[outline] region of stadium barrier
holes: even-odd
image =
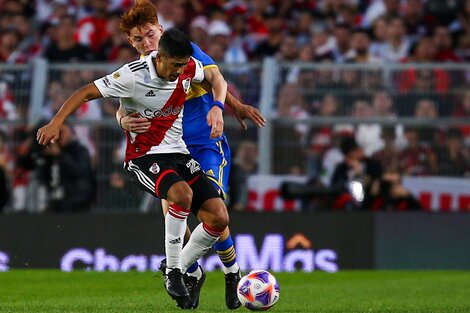
[[[343,269],[470,269],[469,257],[470,245],[470,214],[402,213],[368,213],[364,212],[338,213],[333,212],[284,214],[272,213],[255,214],[233,212],[231,216],[231,228],[233,233],[238,262],[243,270],[266,269],[277,272],[301,270],[306,272],[317,271],[336,272]],[[96,215],[46,215],[0,215],[0,271],[21,268],[53,268],[68,271],[81,269],[99,271],[157,270],[164,253],[164,234],[161,214],[155,215],[116,214]],[[201,262],[209,272],[221,265],[217,255],[211,250]]]
[[[439,161],[439,169],[433,169],[427,164],[410,164],[410,176],[442,176],[463,177],[469,173],[462,167],[469,166],[448,158],[446,132],[453,127],[459,129],[463,135],[462,141],[468,148],[470,144],[470,122],[468,116],[461,115],[461,107],[469,96],[470,65],[466,64],[334,64],[280,63],[272,59],[267,59],[262,62],[239,65],[220,65],[232,92],[243,101],[259,108],[268,120],[266,127],[261,128],[249,127],[248,131],[241,130],[235,118],[227,108],[225,129],[234,157],[241,142],[248,140],[257,143],[259,152],[257,173],[263,175],[319,175],[321,170],[319,164],[329,149],[337,145],[338,136],[347,131],[376,135],[363,138],[369,154],[384,145],[379,133],[386,128],[395,130],[397,144],[404,145],[404,128],[417,128],[425,152],[432,147]],[[41,120],[47,120],[53,111],[77,88],[119,67],[119,64],[52,64],[39,59],[27,65],[10,65],[0,64],[0,129],[7,134],[6,146],[9,154],[7,167],[13,185],[17,183],[14,168],[15,154],[25,140],[23,132]],[[95,164],[97,191],[92,212],[121,212],[158,211],[158,206],[143,196],[137,188],[126,186],[129,193],[139,195],[116,204],[109,200],[111,173],[121,170],[123,134],[113,117],[118,103],[110,99],[89,102],[78,111],[72,122],[79,139],[89,150]],[[34,175],[30,175],[29,186],[20,186],[17,193],[32,199],[22,199],[15,195],[6,210],[16,211],[15,205],[24,204],[18,210],[36,212],[42,211],[38,185],[34,180]],[[391,108],[387,116],[371,115],[369,107],[373,105],[375,97]],[[6,115],[1,111],[7,107],[17,108]],[[417,112],[418,103],[427,101],[421,111]],[[321,110],[326,107],[334,107],[328,113]],[[432,157],[424,154],[424,160]],[[382,97],[384,92],[389,96]]]

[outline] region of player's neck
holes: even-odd
[[[166,79],[160,75],[159,70],[158,61],[157,63],[157,58],[153,59],[153,61],[155,66],[155,70],[157,75],[157,77],[165,80],[168,80]]]

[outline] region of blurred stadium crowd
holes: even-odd
[[[470,175],[470,123],[456,127],[405,127],[400,124],[400,117],[432,119],[446,117],[470,118],[470,71],[445,65],[470,61],[470,0],[452,1],[425,0],[155,0],[159,13],[159,20],[165,29],[176,27],[183,30],[218,63],[229,66],[224,73],[229,81],[231,90],[244,101],[257,106],[260,96],[260,73],[244,71],[239,64],[256,63],[273,56],[282,67],[276,81],[276,98],[273,104],[273,117],[300,120],[296,125],[287,129],[276,128],[273,135],[281,143],[274,151],[274,173],[322,177],[322,184],[330,184],[336,167],[343,159],[340,142],[345,136],[354,136],[365,156],[378,160],[386,171],[406,175],[434,175],[464,177]],[[133,0],[0,0],[0,64],[25,64],[40,56],[52,63],[104,62],[116,64],[128,62],[139,57],[118,28],[120,15],[132,4]],[[117,206],[126,200],[120,198],[124,184],[116,169],[117,164],[108,164],[109,157],[120,161],[119,150],[109,146],[97,148],[96,138],[106,138],[108,145],[121,140],[120,130],[108,129],[98,136],[87,127],[75,127],[74,132],[90,154],[89,168],[108,167],[109,183],[118,187],[111,197]],[[75,88],[98,76],[97,72],[73,70],[50,74],[42,117],[48,120]],[[28,78],[2,74],[0,78],[0,118],[8,120],[25,119],[28,113],[28,101],[22,101],[17,92]],[[17,164],[16,156],[31,154],[24,140],[9,157],[5,151],[7,133],[2,133],[0,163],[9,177],[15,177],[15,184],[23,184],[28,179]],[[256,145],[236,143],[243,151],[234,163],[237,180],[232,183],[238,190],[250,174],[256,173]],[[388,128],[375,124],[314,126],[300,121],[310,117],[330,118],[339,116],[396,120],[396,125]],[[104,117],[114,118],[116,107],[112,100],[86,103],[77,114],[77,119],[98,120]],[[431,63],[443,65],[404,68],[385,75],[383,66],[406,64],[426,65]],[[301,66],[308,63],[320,65],[331,64],[330,68],[310,68]],[[291,155],[286,163],[285,142]],[[346,67],[350,64],[359,64],[360,68]],[[249,137],[251,143],[257,140],[255,135]],[[236,209],[243,209],[243,204],[236,204]]]
[[[239,63],[276,55],[281,60],[321,61],[326,60],[337,63],[350,62],[463,62],[470,59],[470,4],[467,0],[457,1],[425,0],[294,0],[290,1],[272,0],[161,0],[157,2],[160,22],[165,29],[176,27],[188,32],[194,41],[218,62]],[[132,0],[35,0],[1,0],[0,5],[1,44],[0,61],[7,63],[23,63],[36,56],[41,55],[52,61],[123,61],[135,58],[135,53],[127,44],[126,38],[117,29],[120,14],[132,4]]]

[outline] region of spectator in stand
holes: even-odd
[[[416,102],[425,97],[434,97],[443,103],[447,102],[448,91],[451,85],[451,78],[448,71],[439,68],[429,69],[421,69],[409,68],[400,73],[397,78],[398,88],[401,95],[400,103],[404,103],[400,108],[400,115],[412,115]],[[429,63],[433,62],[436,50],[430,38],[424,37],[417,42],[411,49],[412,56],[404,61],[412,63]]]
[[[256,0],[251,2],[248,11],[247,23],[248,25],[248,30],[255,40],[255,41],[259,41],[267,37],[268,31],[265,20],[264,15],[267,10],[271,10],[269,1],[260,0]]]
[[[250,175],[256,174],[258,163],[258,148],[255,142],[249,141],[242,141],[239,145],[230,169],[229,184],[229,206],[230,210],[239,211],[246,210],[248,205],[248,187],[247,183]]]
[[[3,81],[0,80],[0,118],[3,120],[14,120],[18,118],[18,115],[16,107],[13,98],[13,94],[7,82]]]
[[[47,209],[53,212],[72,212],[85,211],[89,210],[93,200],[94,188],[94,179],[90,156],[86,148],[79,143],[74,136],[72,128],[68,125],[64,124],[60,131],[61,135],[59,140],[55,143],[43,148],[37,144],[35,140],[31,140],[27,139],[27,148],[21,153],[19,161],[20,167],[29,169],[35,171],[40,180],[47,188]]]
[[[109,4],[109,0],[94,0],[89,3],[93,11],[89,15],[82,18],[78,21],[77,29],[78,43],[79,43],[88,47],[93,51],[97,60],[106,60],[106,57],[103,52],[105,42],[109,35],[107,25],[109,15],[107,9]]]
[[[335,44],[335,39],[331,36],[329,36],[329,32],[326,25],[322,23],[317,23],[312,26],[311,33],[311,45],[314,52],[315,58],[319,60],[324,59],[329,57],[328,52],[332,50]],[[332,59],[332,57],[329,58]]]
[[[453,39],[447,26],[440,25],[435,27],[433,31],[432,40],[432,44],[435,50],[434,61],[437,62],[458,62],[459,60],[454,52],[454,46]]]
[[[422,207],[416,200],[402,185],[400,181],[400,176],[396,173],[384,170],[378,162],[371,158],[365,157],[363,152],[353,137],[345,137],[341,143],[341,150],[344,156],[344,161],[338,164],[332,178],[331,185],[331,189],[340,193],[333,203],[333,209],[352,210],[401,210],[418,209]]]
[[[400,173],[400,157],[401,151],[397,147],[395,142],[396,142],[395,128],[391,127],[383,127],[381,134],[381,138],[383,142],[383,148],[380,150],[374,153],[372,157],[376,160],[380,162],[381,166],[391,172]]]
[[[295,18],[291,19],[290,32],[293,36],[296,42],[296,46],[303,46],[308,43],[309,43],[311,35],[311,28],[314,22],[313,11],[306,9],[302,9],[296,13]]]
[[[378,58],[373,56],[370,52],[370,37],[369,32],[363,29],[354,30],[351,39],[351,46],[352,50],[349,54],[346,60],[347,63],[352,63],[373,64],[382,63],[382,60]]]
[[[406,36],[406,28],[403,19],[400,17],[396,16],[394,17],[390,17],[387,22],[387,41],[382,45],[380,47],[377,52],[377,57],[381,59],[385,62],[399,62],[403,59],[407,57],[409,52],[410,47],[410,43]]]
[[[175,27],[174,19],[175,7],[177,4],[172,0],[160,0],[157,4],[158,20],[160,25],[162,25],[163,29],[166,30],[170,29],[174,27]]]
[[[470,90],[466,89],[459,92],[459,99],[457,104],[453,111],[452,116],[460,119],[470,119]],[[467,147],[470,147],[470,125],[466,124],[468,125],[463,125],[459,127],[459,128],[462,133],[464,142]]]
[[[439,149],[437,156],[439,167],[438,174],[444,176],[466,177],[470,176],[470,155],[469,150],[465,147],[462,134],[459,129],[451,129],[447,132],[446,137],[445,146]]]
[[[333,44],[330,50],[323,54],[318,56],[319,58],[323,58],[328,56],[332,58],[336,63],[344,63],[350,57],[353,52],[351,48],[351,26],[347,24],[343,23],[336,23],[334,27],[334,39]]]
[[[116,59],[112,60],[115,62],[119,64],[125,64],[137,59],[139,56],[136,52],[134,48],[127,43],[123,43],[118,47],[117,52]]]
[[[307,172],[309,177],[319,177],[321,172],[323,156],[324,156],[325,152],[333,146],[333,127],[329,125],[327,126],[311,127],[307,135]],[[317,101],[313,103],[313,114],[320,117],[327,118],[336,116],[338,112],[338,103],[333,94],[326,94],[321,101]]]
[[[406,127],[405,132],[405,136],[407,140],[407,145],[403,150],[400,156],[400,171],[403,175],[414,176],[428,176],[438,174],[438,165],[435,153],[434,152],[427,143],[420,142],[420,132],[415,128]]]
[[[373,24],[371,28],[371,39],[372,41],[369,50],[371,54],[375,57],[378,57],[382,49],[383,49],[382,46],[386,43],[388,34],[387,24],[388,20],[385,16],[376,19]]]
[[[274,154],[284,160],[288,149],[290,161],[276,164],[275,172],[285,174],[289,173],[292,167],[291,164],[303,164],[305,160],[303,153],[303,141],[309,127],[304,123],[299,123],[294,126],[285,126],[274,129],[274,136],[281,142],[286,143],[287,147],[284,145],[280,145],[274,148]],[[308,116],[306,105],[302,97],[301,90],[297,84],[286,83],[279,88],[277,103],[277,109],[276,116],[283,118],[302,119]]]
[[[125,35],[121,32],[119,28],[120,18],[121,12],[115,11],[110,13],[107,22],[107,32],[109,35],[103,43],[103,53],[109,62],[115,62],[120,52],[121,47],[124,45],[130,46]],[[135,59],[139,57],[137,53],[133,53]]]
[[[379,90],[374,93],[372,101],[373,112],[373,116],[377,118],[382,118],[388,120],[396,120],[397,116],[394,105],[393,99],[387,91],[383,90]],[[404,129],[403,125],[399,124],[395,128],[395,136],[394,134],[395,141],[395,145],[399,148],[403,148],[406,143],[404,136]],[[379,137],[377,141],[381,141]]]
[[[195,43],[198,46],[204,51],[206,50],[208,41],[208,34],[209,22],[207,17],[202,15],[195,17],[191,22],[189,26],[189,34],[191,41]]]
[[[426,34],[427,30],[425,23],[424,1],[420,0],[408,0],[404,3],[403,18],[406,26],[408,38],[412,41],[416,41],[420,37]]]
[[[400,5],[400,0],[375,0],[368,6],[363,18],[362,23],[362,27],[368,27],[373,24],[376,19],[382,16],[398,16],[400,12],[399,13]]]
[[[263,59],[264,57],[276,55],[281,47],[282,41],[284,37],[283,20],[279,13],[277,8],[273,6],[269,6],[263,14],[264,23],[265,23],[267,32],[266,37],[257,44],[253,53],[253,57],[257,59]]]
[[[418,119],[435,119],[439,117],[438,108],[436,102],[432,100],[428,99],[420,99],[416,105],[415,109],[415,113],[414,117]],[[431,126],[420,129],[420,139],[425,142],[431,146],[438,146],[442,141],[440,139],[443,132],[441,127],[440,129],[437,124]]]
[[[28,62],[27,54],[26,56],[20,49],[20,44],[22,39],[19,30],[16,28],[11,26],[0,30],[0,63],[13,64],[20,64]]]
[[[208,31],[209,39],[208,37],[209,44],[214,44],[219,45],[222,49],[222,56],[223,54],[222,61],[225,57],[225,53],[228,49],[231,32],[229,25],[225,22],[220,20],[215,20],[210,23],[208,27]]]
[[[377,124],[366,123],[362,123],[357,125],[355,133],[355,138],[357,142],[361,147],[365,155],[365,156],[369,157],[373,154],[379,150],[383,148],[383,143],[380,139],[381,130],[381,126]],[[370,103],[367,99],[361,99],[363,100],[358,100],[353,103],[352,117],[360,119],[365,119],[372,118],[374,112],[372,107]]]
[[[283,26],[283,20],[278,14],[278,10],[274,7],[270,7],[263,13],[263,20],[265,24],[267,31],[267,36],[264,40],[260,41],[253,52],[253,56],[258,59],[262,59],[268,56],[274,56],[279,50],[281,46],[284,37]]]
[[[28,60],[34,57],[37,57],[41,52],[42,46],[39,37],[39,33],[37,32],[31,27],[32,21],[24,14],[17,13],[9,16],[9,26],[17,29],[20,35],[21,41],[17,49],[22,52],[26,56]]]
[[[44,55],[45,58],[52,62],[60,62],[95,61],[95,54],[90,48],[75,41],[74,36],[75,30],[77,25],[74,16],[68,15],[59,19],[58,23],[54,28],[54,37],[51,43],[46,48]]]

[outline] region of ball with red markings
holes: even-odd
[[[279,299],[279,285],[274,276],[270,273],[264,270],[253,270],[241,278],[237,288],[238,297],[243,306],[250,310],[257,311],[262,311],[270,309]]]

